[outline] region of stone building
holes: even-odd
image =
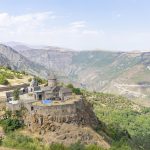
[[[53,87],[57,86],[57,79],[55,75],[54,74],[50,74],[48,77],[48,87]]]
[[[64,86],[59,86],[57,83],[57,79],[55,75],[52,75],[48,77],[48,86],[39,86],[37,81],[34,79],[36,78],[32,79],[32,80],[29,87],[27,89],[29,90],[24,89],[20,89],[20,95],[23,95],[23,99],[16,103],[13,99],[13,91],[9,92],[6,92],[6,99],[7,97],[6,104],[7,108],[12,111],[19,110],[20,110],[22,106],[26,107],[27,108],[28,106],[30,110],[31,109],[32,101],[34,102],[37,101],[41,102],[41,104],[46,102],[44,100],[54,101],[58,101],[62,100],[63,101],[71,99],[72,95],[72,90],[68,88],[62,87]],[[27,97],[28,97],[27,100],[25,98]]]
[[[37,90],[38,86],[38,82],[34,77],[31,82],[29,88],[28,86],[28,91],[31,92],[33,92]]]
[[[72,94],[72,90],[68,88],[63,87],[58,85],[57,79],[55,75],[54,74],[50,74],[52,75],[49,75],[48,80],[48,86],[44,87],[40,86],[36,86],[38,85],[38,83],[34,81],[35,82],[31,81],[30,87],[31,86],[30,88],[34,90],[30,91],[33,92],[35,100],[43,100],[47,99],[56,100],[65,100],[69,99],[69,98]],[[34,84],[35,83],[37,84]]]
[[[6,94],[6,101],[8,102],[13,100],[14,99],[13,96],[13,90],[11,91],[7,91]],[[23,88],[19,89],[19,95],[22,95],[28,93],[28,88]]]
[[[10,102],[6,102],[6,106],[7,110],[9,110],[13,112],[17,110],[20,110],[22,106],[22,104],[18,101],[8,101]]]
[[[6,100],[7,102],[11,101],[13,96],[13,92],[12,91],[8,91],[7,93],[6,91]]]
[[[71,89],[62,87],[61,89],[60,87],[59,93],[59,97],[62,99],[60,100],[65,100],[69,99],[70,95],[72,95],[72,90]]]

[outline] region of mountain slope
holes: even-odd
[[[30,60],[34,62],[43,66],[49,70],[55,71],[60,77],[63,81],[72,82],[77,86],[81,86],[81,82],[83,86],[90,90],[100,91],[121,94],[134,98],[141,97],[141,98],[145,97],[145,93],[147,98],[150,96],[148,90],[149,92],[149,85],[143,89],[143,85],[150,83],[150,77],[149,79],[150,71],[150,52],[121,52],[99,51],[72,51],[54,47],[47,47],[42,49],[34,49],[22,50],[21,53]],[[127,90],[124,90],[124,84],[128,84]],[[130,85],[136,85],[132,90]],[[136,88],[138,84],[139,88]],[[66,80],[66,76],[68,77]]]
[[[39,74],[44,76],[46,73],[47,69],[42,66],[39,64],[37,64],[29,60],[25,57],[20,54],[13,49],[7,46],[0,44],[0,65],[9,66],[13,68],[11,69],[20,70],[26,71],[28,72],[36,75]]]
[[[131,141],[129,142],[132,146],[133,147],[129,149],[136,150],[149,150],[150,144],[149,142],[150,132],[149,133],[150,128],[149,123],[150,125],[150,108],[146,108],[134,103],[123,97],[114,95],[112,94],[108,94],[92,92],[86,92],[85,95],[86,95],[86,99],[92,103],[94,108],[94,111],[98,118],[103,122],[104,122],[104,127],[105,133],[106,133],[114,139],[116,140],[120,140],[121,136],[128,135],[128,136]],[[122,148],[120,147],[124,144],[120,144],[119,147],[120,150],[124,150],[128,148]]]

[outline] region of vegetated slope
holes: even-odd
[[[140,150],[149,150],[150,146],[150,142],[149,144],[150,138],[150,125],[149,127],[150,121],[150,108],[148,108],[142,107],[130,101],[123,97],[110,94],[98,93],[86,92],[85,94],[86,98],[89,102],[93,104],[94,108],[94,110],[99,119],[104,123],[103,130],[111,137],[117,142],[121,140],[122,139],[127,142],[127,140],[129,144],[133,149]]]
[[[32,77],[23,71],[21,72],[13,70],[12,70],[9,68],[2,66],[0,66],[0,86],[4,87],[6,87],[1,85],[6,85],[8,84],[10,86],[11,84],[11,86],[28,83],[28,79],[29,79]],[[3,81],[7,80],[7,82],[5,82]],[[4,83],[8,83],[6,84],[2,84]]]
[[[31,77],[33,76],[29,75],[23,71],[21,72],[13,70],[12,70],[9,68],[2,66],[0,66],[0,107],[2,108],[4,107],[1,107],[1,103],[3,106],[2,102],[5,102],[6,96],[6,91],[13,90],[19,88],[25,87],[28,86],[29,82],[29,79],[33,78]]]
[[[37,64],[28,59],[20,54],[10,47],[0,44],[0,57],[3,59],[0,59],[0,65],[5,66],[10,66],[12,69],[25,71],[36,75],[43,75],[43,77],[46,73],[47,69],[42,66],[39,64]]]
[[[150,77],[149,79],[150,71],[150,52],[130,52],[132,53],[125,52],[121,52],[99,51],[82,51],[78,52],[69,50],[70,51],[64,51],[64,49],[51,47],[47,47],[46,49],[34,49],[22,51],[22,54],[31,60],[44,66],[49,69],[50,68],[59,74],[63,80],[65,76],[68,76],[68,80],[79,86],[83,85],[90,90],[108,92],[121,94],[126,96],[130,98],[143,98],[148,99],[149,95],[148,95],[150,88],[149,89]],[[124,90],[124,83],[129,85]],[[148,85],[143,88],[144,84]],[[132,89],[131,87],[132,84]],[[138,84],[138,89],[137,87]]]

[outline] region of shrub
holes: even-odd
[[[42,79],[39,77],[34,77],[36,81],[37,80],[39,84],[46,84],[47,82],[47,80],[43,79]]]
[[[32,80],[32,78],[30,78],[29,77],[28,82],[31,82]]]
[[[81,88],[76,88],[72,85],[74,84],[71,84],[71,83],[67,85],[67,88],[69,88],[73,90],[71,91],[77,95],[81,95],[82,93],[80,89]]]
[[[18,79],[22,79],[22,75],[18,73],[17,72],[16,76]]]
[[[77,95],[81,95],[82,93],[80,89],[81,88],[73,88],[72,91],[74,93]]]
[[[19,134],[13,133],[8,134],[7,136],[3,141],[3,145],[7,147],[16,148],[17,148],[25,150],[29,149],[30,150],[36,150],[38,146],[37,142],[36,142],[31,138],[27,136],[24,136]]]
[[[26,75],[28,74],[24,71],[21,71],[21,74]]]
[[[67,87],[73,89],[74,88],[73,84],[68,84]]]
[[[51,144],[49,148],[51,150],[66,150],[66,148],[63,144],[55,143],[53,144]]]
[[[1,119],[0,123],[2,126],[5,132],[7,133],[11,131],[15,131],[14,130],[19,128],[23,126],[23,124],[17,119],[13,119],[10,118],[2,120]]]
[[[14,100],[19,100],[20,99],[19,94],[19,89],[17,89],[13,91],[13,94]]]
[[[14,79],[14,75],[10,73],[6,72],[2,74],[8,79]]]
[[[70,145],[69,150],[85,150],[85,146],[79,142],[76,142],[78,143],[72,144]]]
[[[8,85],[9,83],[7,79],[5,79],[7,78],[2,75],[0,75],[0,84],[3,85]]]
[[[8,111],[8,109],[5,113],[6,117],[8,118],[12,116],[12,111]]]
[[[12,70],[11,66],[5,66],[7,67],[3,67],[9,70]]]
[[[111,149],[109,150],[132,150],[132,149],[126,141],[127,140],[121,139],[120,141],[113,143]]]
[[[90,145],[86,147],[86,150],[104,150],[104,149],[96,145]]]

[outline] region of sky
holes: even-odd
[[[7,42],[12,41],[21,42],[33,45],[45,45],[62,47],[69,48],[76,50],[92,50],[96,49],[105,50],[118,50],[122,51],[141,50],[150,50],[150,0],[0,0],[0,42]]]

